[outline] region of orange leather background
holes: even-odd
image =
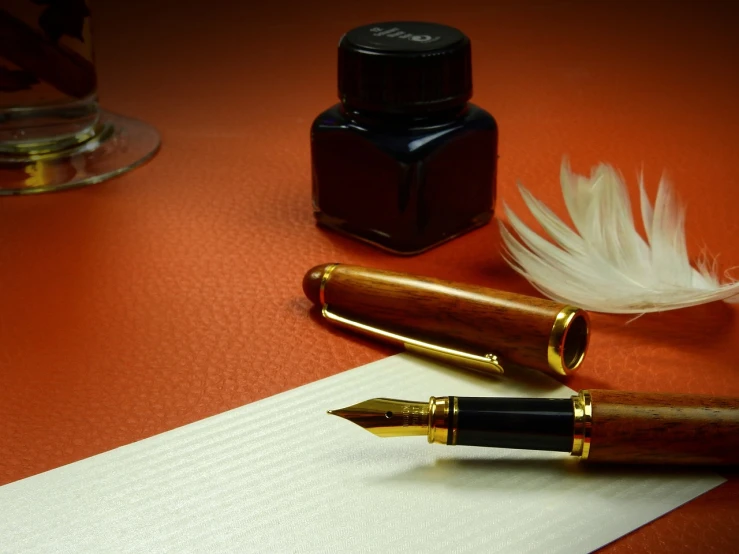
[[[95,24],[101,100],[106,108],[152,122],[163,134],[163,149],[152,163],[120,179],[68,193],[0,199],[0,485],[90,456],[386,356],[394,350],[321,325],[300,290],[303,273],[314,264],[337,261],[417,273],[534,294],[501,260],[495,224],[415,258],[396,258],[317,229],[312,222],[308,131],[312,118],[335,101],[335,60],[338,37],[352,26],[387,19],[424,19],[457,25],[473,38],[476,102],[495,114],[501,129],[499,197],[530,221],[514,188],[517,179],[564,215],[558,183],[559,163],[565,154],[582,173],[601,160],[615,164],[632,184],[642,167],[652,195],[661,172],[666,169],[688,206],[687,227],[691,252],[707,247],[726,268],[739,263],[737,149],[739,145],[739,20],[732,2],[627,2],[323,1],[250,7],[251,2],[137,2],[99,4]],[[589,358],[569,386],[739,395],[739,327],[736,306],[715,305],[639,318],[596,316]],[[739,538],[739,476],[727,470],[730,482],[605,548],[609,552],[732,552]]]

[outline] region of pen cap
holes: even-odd
[[[414,339],[410,344],[419,343],[435,347],[438,352],[458,352],[483,361],[495,357],[503,367],[508,363],[530,367],[559,376],[568,376],[578,369],[586,355],[589,339],[589,318],[586,311],[549,300],[466,284],[413,275],[340,264],[326,264],[310,269],[303,281],[304,292],[311,301],[322,307],[324,316],[331,315],[330,320],[353,323],[351,327],[393,342],[401,342],[410,350],[433,354],[428,348],[409,348],[403,337]],[[464,355],[455,357],[462,365],[466,365]],[[454,363],[455,356],[440,356]],[[485,365],[476,364],[473,368],[485,370]]]

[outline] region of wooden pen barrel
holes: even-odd
[[[578,368],[588,346],[589,322],[586,312],[557,302],[493,289],[431,278],[340,264],[325,264],[313,268],[304,276],[303,287],[306,296],[317,305],[326,306],[345,317],[459,349],[466,348],[497,355],[504,365],[506,361],[559,375],[566,375]]]
[[[592,422],[588,461],[599,462],[657,464],[699,464],[706,465],[739,464],[739,399],[685,394],[658,394],[603,390],[591,390]]]

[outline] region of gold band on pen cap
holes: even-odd
[[[511,364],[530,367],[558,376],[569,376],[580,367],[585,357],[589,341],[589,316],[584,310],[545,299],[424,277],[333,263],[315,267],[306,274],[302,285],[306,295],[321,308],[322,315],[333,324],[366,334],[403,347],[408,351],[435,358],[450,364],[490,374],[502,374],[504,365]]]
[[[565,375],[576,370],[581,364],[585,356],[589,341],[589,330],[590,322],[588,313],[581,309],[566,305],[557,315],[553,323],[547,350],[547,360],[550,367],[554,372],[560,375]]]

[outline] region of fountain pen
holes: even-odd
[[[369,400],[327,413],[349,420],[379,437],[426,436],[429,443],[566,452],[589,462],[714,465],[739,464],[739,399],[699,395],[648,393],[602,390],[584,390],[569,398],[431,397],[428,403],[382,398]]]

